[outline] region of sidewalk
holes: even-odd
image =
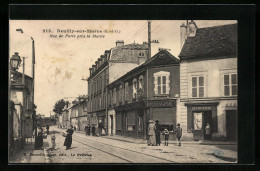
[[[201,140],[199,141],[182,141],[182,144],[189,144],[206,145],[237,145],[237,143],[236,142],[224,141],[225,142],[221,141],[213,141],[205,140]],[[147,140],[139,139],[128,137],[121,136],[115,135],[113,136],[103,136],[101,137],[111,139],[127,142],[141,144],[146,144],[147,142]],[[170,140],[169,143],[170,144],[177,144],[177,141]]]
[[[43,149],[39,150],[35,150],[34,147],[34,140],[33,142],[29,144],[25,144],[23,149],[16,154],[10,157],[10,164],[21,163],[48,163],[48,160],[46,151],[46,147],[50,146],[48,142],[44,142],[43,145]]]

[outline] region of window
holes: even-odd
[[[135,129],[135,112],[134,111],[130,111],[126,113],[126,121],[127,131],[134,131]]]
[[[140,53],[139,54],[140,57],[144,56],[144,53],[142,52]]]
[[[224,77],[224,96],[236,96],[237,94],[237,74],[225,74]]]
[[[204,97],[204,76],[193,76],[192,79],[192,97]]]
[[[164,95],[169,94],[170,88],[170,72],[161,71],[154,74],[154,89],[155,95]]]
[[[137,96],[137,79],[134,79],[133,82],[133,98],[135,98],[136,100]]]

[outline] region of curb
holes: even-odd
[[[228,157],[219,155],[215,153],[212,154],[217,158],[227,161],[233,162],[237,162],[237,158]]]

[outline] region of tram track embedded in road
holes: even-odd
[[[139,154],[147,156],[161,160],[162,160],[172,163],[177,163],[174,161],[163,158],[155,156],[149,154],[136,151],[120,147],[105,143],[104,143],[90,139],[87,140],[90,141],[104,145],[111,147],[117,148],[123,150],[128,151],[130,152]],[[109,152],[103,150],[96,147],[94,147],[88,144],[80,142],[80,141],[73,139],[73,141],[76,141],[80,143],[93,148],[101,151],[114,156],[132,163],[136,163],[128,159],[126,159],[122,157]],[[73,135],[76,136],[77,138],[81,138],[83,139],[86,137],[82,137],[81,134],[77,134],[79,135]]]

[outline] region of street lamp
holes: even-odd
[[[18,54],[20,53],[16,52],[15,52],[14,56],[13,54],[11,58],[10,57],[10,62],[11,68],[14,72],[15,71],[19,68],[21,61],[22,61],[19,55]]]

